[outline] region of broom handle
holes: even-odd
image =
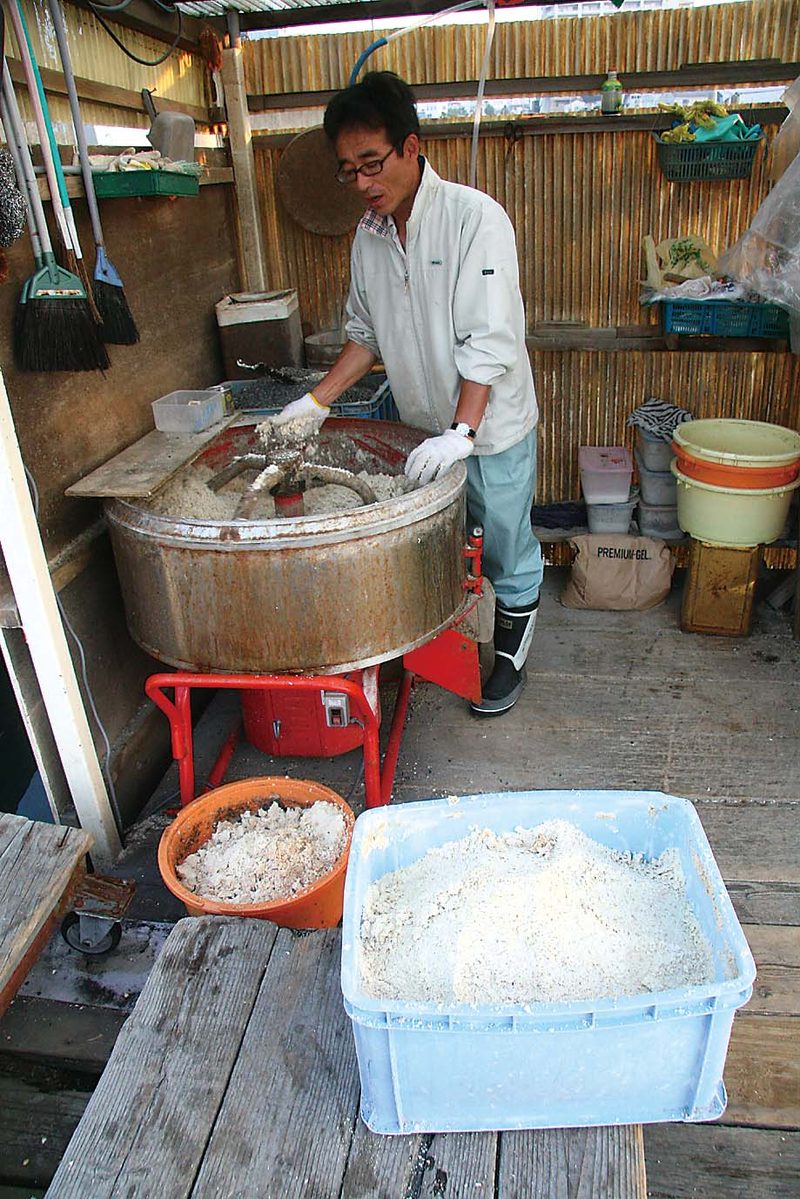
[[[7,7],[14,30],[26,79],[30,101],[33,109],[54,212],[61,237],[67,249],[73,248],[67,223],[61,204],[58,182],[43,113],[39,100],[32,60],[29,51],[23,21],[15,0],[9,0]]]
[[[89,160],[89,152],[82,120],[79,101],[61,8],[58,0],[48,0],[49,8],[53,21],[65,80],[77,143],[82,178],[96,246],[104,247],[104,239]]]
[[[49,156],[56,183],[57,195],[51,197],[54,205],[60,207],[60,220],[66,230],[66,247],[74,252],[76,259],[83,259],[73,212],[70,203],[45,93],[22,8],[22,0],[18,0],[15,7],[14,0],[10,0],[13,21],[14,14],[18,17],[20,29],[25,45],[27,64],[30,68],[34,84],[30,97],[34,109],[38,111],[37,118],[43,122],[46,135],[42,150],[49,148]]]
[[[16,97],[8,65],[3,58],[2,96],[3,106],[3,122],[6,128],[7,139],[24,192],[31,220],[30,233],[35,258],[45,252],[53,253],[44,210]]]

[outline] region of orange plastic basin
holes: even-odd
[[[714,462],[696,457],[676,442],[672,442],[672,447],[676,456],[678,469],[688,478],[718,486],[744,490],[754,490],[782,486],[793,481],[800,473],[800,460],[769,466],[752,466],[744,464],[737,465]]]
[[[158,866],[166,886],[184,905],[189,915],[232,915],[269,920],[283,927],[303,929],[335,927],[342,918],[345,875],[355,817],[345,800],[327,787],[313,782],[282,777],[260,777],[229,783],[200,797],[182,809],[161,837],[158,850]],[[254,811],[269,804],[271,798],[276,796],[287,807],[308,807],[319,801],[332,803],[342,811],[346,825],[346,845],[340,857],[327,875],[291,898],[250,905],[221,902],[199,896],[184,886],[177,876],[176,867],[188,856],[209,840],[217,824],[225,820],[234,820],[245,810]]]

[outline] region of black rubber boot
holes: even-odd
[[[531,604],[517,608],[508,608],[496,603],[494,638],[495,659],[493,671],[482,689],[482,698],[480,703],[470,705],[471,711],[478,716],[497,716],[511,709],[517,701],[523,688],[525,675],[524,668],[535,626],[539,602],[538,598]]]

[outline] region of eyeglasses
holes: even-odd
[[[359,174],[369,177],[377,175],[382,171],[384,163],[395,151],[396,147],[392,147],[383,158],[368,161],[356,168],[340,168],[335,175],[336,181],[342,185],[348,185],[354,182]]]

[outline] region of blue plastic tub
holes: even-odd
[[[361,1115],[370,1130],[385,1134],[542,1128],[714,1119],[724,1111],[726,1099],[722,1076],[734,1012],[750,998],[756,968],[698,818],[690,802],[657,792],[543,791],[449,798],[373,809],[358,816],[351,846],[344,901],[342,983],[345,1008],[352,1022],[361,1082]],[[360,984],[358,933],[366,890],[374,880],[421,857],[432,847],[463,838],[476,825],[501,833],[556,818],[568,819],[594,839],[617,850],[655,857],[672,846],[680,852],[689,901],[714,952],[715,978],[712,984],[643,995],[559,1004],[452,1006],[371,999]]]

